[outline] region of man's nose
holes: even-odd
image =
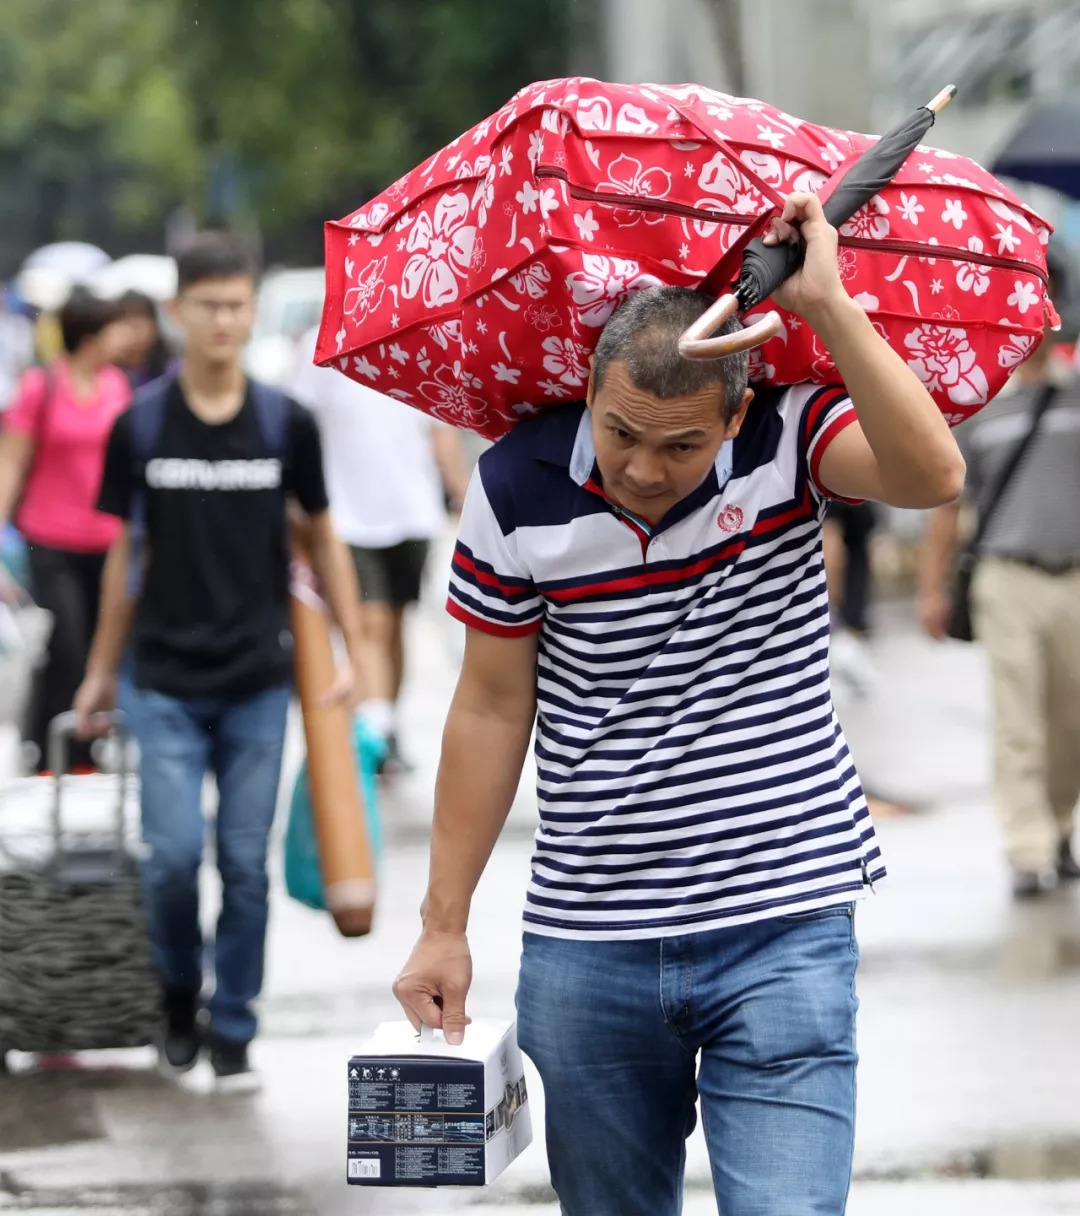
[[[624,478],[640,490],[647,491],[658,488],[664,484],[666,479],[663,463],[657,455],[645,449],[637,449],[632,454],[625,468]]]

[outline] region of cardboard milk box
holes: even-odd
[[[475,1021],[468,1026],[462,1046],[448,1046],[440,1032],[425,1031],[421,1038],[407,1021],[382,1023],[362,1050],[350,1060],[348,1068],[348,1140],[347,1179],[350,1184],[393,1186],[482,1186],[491,1182],[532,1142],[532,1127],[522,1060],[513,1022]]]

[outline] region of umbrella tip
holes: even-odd
[[[952,83],[940,91],[925,107],[935,115],[941,112],[955,96],[957,92],[957,86]]]

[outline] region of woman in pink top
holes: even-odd
[[[119,521],[96,510],[107,440],[114,422],[130,403],[129,381],[112,363],[125,340],[125,326],[115,306],[77,289],[58,314],[66,354],[46,369],[33,369],[23,375],[11,404],[0,418],[0,529],[15,511],[15,524],[28,542],[31,591],[38,604],[53,613],[54,623],[47,662],[37,684],[26,737],[39,748],[39,768],[45,767],[47,726],[53,716],[70,708],[84,669],[97,617],[100,579],[106,555],[116,535]],[[88,756],[76,756],[76,762],[85,762]]]

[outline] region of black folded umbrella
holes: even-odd
[[[991,172],[1023,181],[1044,185],[1076,198],[1080,198],[1080,99],[1073,99],[1038,105],[1031,110],[1010,137],[993,162]]]
[[[746,312],[771,295],[800,267],[804,257],[803,243],[785,243],[769,246],[759,237],[747,245],[737,283],[731,293],[720,298],[680,339],[680,352],[687,358],[718,358],[756,346],[776,335],[779,321],[773,313],[738,333],[713,338],[709,336],[737,312]],[[956,93],[955,86],[949,86],[891,130],[855,160],[824,203],[823,212],[832,225],[839,227],[890,182],[933,123],[937,115]]]

